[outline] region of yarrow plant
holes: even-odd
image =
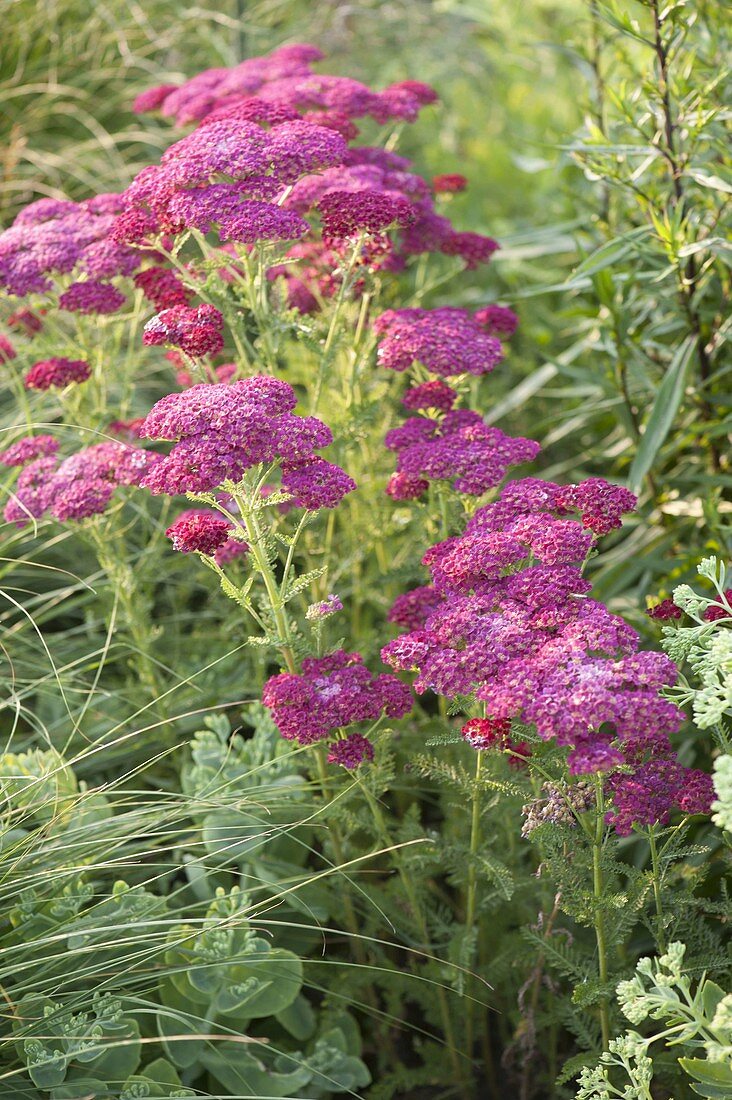
[[[615,1040],[613,986],[652,945],[671,959],[670,935],[694,935],[721,973],[722,937],[695,861],[715,823],[728,827],[725,756],[710,777],[711,752],[728,748],[730,593],[722,568],[706,561],[699,570],[716,590],[706,599],[683,585],[631,618],[616,565],[647,518],[636,494],[587,465],[552,481],[529,466],[553,462],[538,441],[496,427],[493,398],[520,320],[510,306],[484,300],[482,271],[461,307],[439,303],[434,292],[456,273],[487,265],[500,246],[487,234],[452,224],[468,179],[453,171],[425,180],[396,149],[400,130],[438,102],[430,86],[410,79],[382,88],[317,71],[319,48],[296,44],[142,92],[133,105],[186,127],[117,194],[31,202],[0,235],[0,283],[12,302],[0,356],[25,423],[0,451],[9,540],[28,540],[24,567],[62,574],[69,602],[39,594],[38,628],[23,662],[41,661],[53,633],[101,639],[91,655],[72,653],[33,689],[13,671],[10,690],[25,751],[0,760],[18,893],[8,924],[18,959],[3,990],[12,1009],[11,1087],[45,1095],[154,1095],[356,1096],[373,1081],[382,1100],[434,1090],[499,1098],[503,1073],[522,1100],[551,1087],[565,1057],[564,1083],[605,1052],[599,1069],[582,1071],[580,1095],[603,1088],[621,1061],[647,1087],[646,1039]],[[116,882],[74,840],[77,814],[131,873]],[[55,944],[104,960],[72,977],[55,958]],[[100,606],[92,612],[78,570],[92,552]],[[36,978],[25,952],[39,938],[48,945],[49,969]],[[65,546],[80,547],[73,571],[58,566]],[[120,958],[111,951],[108,928],[125,930]],[[48,889],[43,859],[64,861]],[[662,622],[665,654],[646,646]],[[150,874],[149,837],[163,836]],[[107,982],[120,1003],[93,998]],[[700,740],[684,733],[688,707]],[[34,558],[45,538],[50,562]]]

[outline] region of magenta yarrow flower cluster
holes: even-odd
[[[255,122],[226,117],[202,127],[171,146],[162,156],[160,164],[144,168],[122,195],[126,208],[113,228],[112,238],[124,243],[142,242],[162,234],[175,235],[192,228],[205,234],[215,228],[221,241],[234,241],[249,245],[262,241],[291,241],[308,233],[310,226],[295,209],[285,209],[277,199],[302,176],[342,162],[348,148],[343,138],[333,130],[301,119],[279,123],[267,130]]]
[[[400,271],[407,257],[428,252],[436,252],[461,257],[469,269],[489,261],[498,247],[494,240],[477,233],[457,231],[448,218],[435,211],[432,192],[423,178],[409,171],[410,161],[389,151],[374,147],[349,148],[342,164],[315,175],[306,176],[298,181],[284,200],[286,206],[304,214],[316,208],[328,210],[331,204],[344,220],[348,219],[348,233],[341,236],[353,236],[357,231],[378,232],[372,226],[376,220],[400,229],[391,247],[388,262],[380,261],[378,266]],[[338,235],[332,230],[329,235],[335,239]],[[344,197],[350,193],[350,202]]]
[[[668,736],[677,731],[684,715],[659,693],[676,681],[676,667],[664,654],[638,651],[639,637],[632,628],[588,595],[591,587],[580,571],[598,536],[620,526],[622,514],[634,508],[635,498],[626,490],[596,478],[569,487],[529,478],[507,483],[497,501],[478,509],[462,534],[430,548],[423,560],[432,573],[433,583],[396,602],[390,617],[410,630],[383,648],[382,658],[399,670],[417,670],[416,691],[431,690],[448,697],[473,696],[484,702],[492,723],[516,720],[535,728],[539,738],[569,748],[568,764],[571,773],[613,772],[612,794],[617,811],[610,818],[622,832],[629,820],[648,824],[648,815],[632,797],[634,774],[686,776],[699,796],[687,812],[698,812],[710,787],[700,773],[684,770],[675,758]]]
[[[499,339],[466,310],[452,307],[442,307],[430,310],[412,308],[386,311],[374,320],[373,327],[379,339],[378,360],[380,365],[396,371],[405,371],[415,363],[419,363],[432,373],[445,378],[468,374],[479,376],[491,372],[503,357],[503,348]]]
[[[179,122],[197,121],[199,128],[167,149],[159,165],[146,167],[121,196],[125,207],[110,235],[119,244],[152,243],[162,234],[173,236],[189,229],[218,233],[219,239],[248,247],[262,242],[297,241],[286,258],[299,259],[299,238],[309,237],[301,268],[274,264],[269,277],[285,279],[288,306],[305,313],[315,312],[321,298],[331,296],[340,281],[339,264],[355,236],[361,239],[357,263],[366,268],[400,270],[406,257],[432,250],[461,257],[469,268],[488,261],[498,245],[479,233],[457,231],[446,217],[435,210],[433,191],[423,179],[409,171],[410,161],[379,148],[348,148],[347,143],[359,134],[353,118],[415,120],[421,107],[436,100],[434,91],[420,82],[406,81],[377,93],[350,78],[314,74],[311,62],[324,56],[315,47],[294,45],[231,68],[203,72],[178,88],[153,88],[136,101],[137,110],[159,109]],[[306,217],[309,213],[321,217],[324,239],[319,241]]]
[[[264,687],[262,698],[282,736],[304,745],[309,745],[332,738],[335,732],[356,723],[377,720],[383,715],[393,718],[403,717],[412,709],[411,690],[392,674],[372,675],[364,665],[362,655],[339,650],[325,657],[304,659],[300,674],[282,673],[269,679]],[[352,734],[343,741],[335,741],[330,747],[330,760],[353,768],[374,755],[368,738]]]
[[[157,346],[162,345],[176,347],[192,358],[199,358],[208,355],[215,355],[223,349],[224,343],[223,329],[224,319],[220,311],[211,305],[204,305],[194,308],[183,305],[176,305],[157,314],[145,324],[143,334],[143,344]]]
[[[81,203],[47,198],[32,203],[21,212],[10,227],[0,234],[0,283],[10,294],[22,297],[31,293],[45,293],[53,288],[53,280],[76,271],[94,281],[94,290],[74,291],[66,301],[73,308],[95,313],[94,303],[103,303],[105,313],[119,294],[112,285],[103,281],[119,275],[131,275],[140,265],[144,257],[139,251],[110,239],[111,230],[123,208],[122,198],[114,194],[103,194]]]
[[[179,515],[172,525],[166,531],[166,536],[171,539],[174,550],[185,554],[196,552],[212,558],[220,567],[237,558],[248,555],[249,549],[248,544],[235,536],[232,522],[212,509],[188,509]]]
[[[59,448],[58,440],[49,435],[25,436],[0,453],[0,463],[8,467],[23,466],[38,458],[47,457],[56,453]]]
[[[536,723],[540,735],[583,750],[583,765],[589,748],[596,748],[602,767],[610,750],[610,739],[600,734],[587,746],[586,728],[605,724],[616,702],[612,691],[617,680],[621,687],[632,674],[637,638],[631,628],[587,596],[590,587],[578,567],[594,545],[594,533],[577,520],[557,513],[553,491],[560,488],[543,482],[540,497],[534,479],[509,483],[497,501],[478,510],[463,534],[435,546],[424,556],[442,600],[428,613],[423,626],[389,643],[382,655],[397,668],[418,669],[417,691],[432,689],[443,695],[473,694],[485,701],[492,718],[519,718]],[[651,662],[639,680],[646,676],[656,681],[670,675],[669,662],[659,655],[641,655],[640,665]],[[553,699],[561,678],[571,679],[576,698]],[[673,724],[678,718],[676,709],[663,702],[658,714]],[[609,656],[622,653],[633,660],[619,668]],[[617,511],[629,506],[618,488]],[[604,483],[596,488],[607,496],[612,487]],[[626,737],[644,733],[627,726]],[[627,708],[626,723],[632,723],[633,708]]]
[[[13,344],[5,335],[0,333],[0,363],[5,363],[9,362],[17,357],[17,352]]]
[[[203,71],[179,86],[163,85],[146,91],[136,99],[133,107],[137,112],[158,111],[181,125],[223,115],[250,117],[253,111],[263,111],[268,104],[280,115],[291,118],[307,111],[324,120],[348,120],[368,116],[381,123],[391,120],[414,121],[422,107],[437,101],[436,93],[428,85],[414,81],[400,82],[378,92],[351,78],[317,74],[311,66],[325,56],[319,48],[306,44],[294,44],[280,47],[269,54],[248,59],[231,68],[217,68]]]
[[[160,312],[175,307],[188,306],[192,300],[193,292],[189,287],[185,286],[178,276],[170,269],[160,266],[153,266],[138,272],[133,279],[135,286],[142,291],[144,295]]]
[[[26,335],[32,336],[38,333],[43,327],[43,322],[39,316],[26,308],[21,308],[16,310],[8,317],[6,322],[9,328],[14,329],[20,329],[24,331]]]
[[[422,495],[432,481],[450,481],[455,491],[477,497],[500,483],[510,467],[532,460],[541,450],[537,442],[528,439],[509,437],[498,429],[485,424],[479,414],[468,410],[452,410],[440,419],[421,417],[410,418],[401,426],[388,432],[385,438],[386,447],[397,452],[397,472],[390,480],[385,491],[396,500],[412,499]]]
[[[227,484],[239,484],[249,470],[277,464],[281,469],[283,490],[292,493],[294,505],[312,510],[334,507],[356,485],[341,468],[326,461],[314,453],[332,443],[332,434],[323,422],[313,417],[303,417],[293,414],[298,399],[289,383],[264,374],[231,383],[198,384],[181,393],[167,395],[152,408],[139,431],[143,438],[176,441],[170,453],[159,460],[141,484],[155,494],[208,493]]]
[[[155,465],[159,456],[121,442],[106,441],[86,448],[60,461],[54,449],[46,443],[41,457],[35,458],[20,473],[13,493],[4,510],[5,521],[21,526],[48,513],[59,521],[79,521],[104,512],[118,487],[138,485],[143,475]]]
[[[110,314],[118,311],[126,302],[126,295],[110,284],[97,279],[88,279],[72,283],[59,297],[58,304],[60,309],[70,312],[86,314]]]
[[[451,194],[463,192],[467,187],[468,181],[464,175],[456,173],[448,173],[434,176],[432,179],[432,188],[435,193],[442,194]]]
[[[91,376],[91,366],[83,360],[73,360],[63,357],[53,357],[46,360],[36,362],[25,375],[24,384],[27,389],[43,391],[53,388],[63,388],[69,385],[82,383]]]
[[[684,767],[677,759],[661,757],[641,763],[631,774],[620,772],[610,777],[609,785],[613,806],[607,817],[619,835],[628,837],[636,826],[667,825],[673,811],[678,810],[685,814],[708,814],[715,796],[712,777],[703,771]]]
[[[405,407],[413,411],[432,410],[443,413],[449,413],[459,396],[456,390],[441,380],[441,378],[433,381],[422,383],[408,389],[402,398],[402,402]]]

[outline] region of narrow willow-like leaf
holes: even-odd
[[[681,403],[685,384],[687,369],[696,344],[696,339],[690,336],[679,347],[668,369],[660,386],[628,476],[628,485],[632,492],[639,492],[644,478],[651,469],[657,454],[667,437],[672,426]]]

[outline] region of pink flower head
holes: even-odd
[[[120,309],[126,303],[126,296],[112,285],[96,279],[87,279],[86,281],[74,282],[59,297],[59,308],[71,312],[86,314],[111,314]]]
[[[53,387],[61,388],[73,383],[82,383],[91,376],[91,366],[85,361],[54,357],[34,364],[27,373],[24,380],[24,384],[27,389],[47,390]]]
[[[133,102],[132,107],[133,112],[138,113],[143,113],[155,111],[162,107],[167,97],[176,90],[177,86],[170,84],[165,84],[148,89],[137,96]]]
[[[332,508],[339,504],[345,495],[357,489],[356,483],[339,467],[317,456],[313,456],[294,462],[284,463],[282,469],[282,489],[292,494],[295,506],[313,511],[323,508]]]
[[[445,413],[450,411],[458,397],[457,391],[448,385],[440,379],[415,386],[407,390],[402,400],[403,405],[411,410],[433,409]]]
[[[143,335],[143,343],[147,345],[173,345],[192,357],[197,358],[210,354],[214,355],[221,351],[224,345],[223,331],[224,323],[222,313],[211,305],[203,305],[195,308],[179,305],[162,311],[145,324]]]
[[[713,622],[732,617],[732,611],[717,602],[710,605],[706,610],[704,614],[704,620],[707,622]],[[724,599],[728,605],[732,606],[732,589],[728,589],[724,591]]]
[[[465,263],[467,269],[472,270],[484,263],[488,263],[493,255],[500,247],[496,241],[486,236],[470,231],[454,232],[442,242],[441,249],[444,254],[459,256]]]
[[[373,746],[367,738],[357,733],[353,733],[330,744],[327,759],[329,763],[338,764],[350,770],[354,769],[363,763],[372,761],[374,757],[374,751]]]
[[[17,357],[17,353],[15,348],[11,341],[3,334],[0,333],[0,363],[6,363]]]
[[[264,687],[262,698],[282,736],[306,745],[325,739],[336,729],[358,722],[377,719],[383,713],[390,717],[403,717],[412,707],[411,693],[408,687],[390,674],[373,676],[365,667],[361,656],[339,650],[327,657],[304,659],[301,674],[283,673],[269,679]]]
[[[647,611],[647,615],[654,620],[663,621],[674,619],[680,619],[683,613],[681,609],[677,607],[672,599],[667,598],[655,605]]]
[[[401,472],[395,472],[390,478],[385,491],[391,498],[398,501],[416,499],[429,490],[429,483],[426,479],[405,474]]]
[[[295,211],[285,209],[273,203],[249,200],[241,203],[237,211],[220,223],[220,236],[222,240],[231,240],[247,244],[268,241],[285,241],[298,239],[310,231],[310,225]]]
[[[22,526],[31,518],[38,518],[48,511],[58,520],[81,520],[103,512],[118,487],[138,484],[143,475],[157,460],[157,456],[121,442],[105,441],[82,450],[66,458],[57,465],[57,455],[37,458],[18,475],[15,493],[5,508],[5,519]]]
[[[388,614],[388,621],[396,624],[408,631],[415,631],[422,627],[430,616],[443,601],[444,596],[431,585],[419,587],[397,596]]]
[[[604,534],[621,526],[623,514],[634,511],[637,505],[637,497],[625,488],[611,484],[600,478],[590,478],[577,485],[562,486],[554,498],[557,507],[580,512],[583,525],[598,534]]]
[[[14,493],[6,503],[3,514],[6,521],[22,528],[31,520],[40,518],[47,510],[53,497],[53,479],[56,471],[57,459],[52,455],[34,459],[19,475]]]
[[[451,412],[440,422],[417,418],[386,434],[385,445],[398,453],[398,472],[412,479],[452,481],[456,491],[472,495],[480,495],[501,482],[509,467],[533,459],[540,450],[538,443],[528,439],[508,437],[498,429],[484,424],[479,415],[466,410],[461,412]],[[391,487],[386,491],[393,495]]]
[[[476,750],[501,749],[508,747],[511,729],[511,725],[508,719],[475,718],[468,721],[461,729],[462,737]]]
[[[122,273],[129,274],[140,261],[132,251],[109,246],[110,230],[122,208],[120,197],[115,195],[101,195],[79,204],[64,200],[43,199],[31,204],[21,212],[10,227],[0,234],[0,284],[11,293],[21,297],[34,292],[45,292],[53,289],[53,277],[70,273],[76,269],[96,277]]]
[[[198,552],[210,556],[228,540],[231,532],[231,525],[227,520],[213,512],[201,510],[190,510],[180,515],[176,521],[166,530],[166,536],[172,540],[174,549],[182,553]]]
[[[108,425],[107,430],[111,435],[115,435],[128,441],[140,438],[140,430],[145,418],[134,418],[129,420],[114,420]]]
[[[221,568],[233,561],[239,558],[247,556],[250,550],[249,546],[246,542],[235,537],[231,536],[216,550],[213,556],[216,564]]]
[[[24,329],[27,335],[32,336],[39,332],[43,327],[43,323],[41,319],[37,314],[26,308],[22,308],[13,312],[7,319],[8,328],[20,328]],[[0,335],[0,348],[3,339]],[[46,312],[41,309],[41,313]]]
[[[160,312],[177,306],[188,306],[194,293],[183,284],[177,275],[169,269],[159,266],[154,266],[138,272],[134,277],[134,283],[143,293],[146,298],[153,303]]]
[[[518,327],[519,319],[513,310],[499,305],[491,305],[477,310],[474,315],[474,320],[492,335],[506,338],[512,336]]]
[[[370,114],[379,122],[383,124],[392,119],[400,119],[411,123],[416,120],[422,107],[436,102],[438,98],[437,94],[433,88],[423,82],[407,80],[390,85],[375,96],[375,103],[371,106]]]
[[[676,808],[687,814],[708,814],[715,795],[711,776],[701,771],[686,768],[672,756],[662,757],[641,764],[632,774],[620,773],[611,780],[612,807],[607,819],[620,836],[629,836],[635,826],[666,825],[669,821],[672,811]]]
[[[316,418],[295,416],[292,411],[297,403],[295,392],[288,383],[265,374],[229,383],[197,384],[182,392],[170,394],[156,403],[143,424],[141,434],[147,438],[176,440],[174,448],[157,463],[142,484],[153,492],[173,495],[189,492],[207,492],[221,487],[225,481],[240,482],[249,469],[278,462],[283,470],[282,488],[293,494],[299,506],[308,508],[331,507],[356,486],[340,468],[321,459],[314,452],[332,443],[332,434],[325,424]]]
[[[456,308],[444,307],[433,310],[415,309],[390,310],[380,315],[374,322],[374,329],[379,337],[378,364],[393,370],[404,371],[415,362],[420,362],[430,371],[442,377],[451,377],[466,373],[478,376],[490,372],[502,358],[503,350],[499,340],[485,332],[468,311]]]
[[[22,466],[38,458],[55,454],[59,446],[58,441],[50,435],[41,435],[24,437],[0,453],[0,463],[9,467]]]
[[[362,234],[380,234],[392,227],[408,225],[415,218],[409,200],[397,195],[385,194],[379,191],[330,191],[320,200],[319,207],[323,228],[324,241],[345,239]]]
[[[431,571],[433,585],[411,603],[397,604],[391,617],[409,631],[382,649],[382,658],[398,670],[418,672],[415,687],[420,693],[430,689],[450,698],[469,694],[483,701],[495,721],[515,718],[534,727],[541,738],[567,748],[570,772],[614,771],[619,765],[670,752],[668,736],[678,730],[683,715],[659,693],[674,683],[677,669],[665,654],[638,652],[639,637],[629,626],[588,595],[590,587],[579,568],[594,543],[594,532],[566,513],[565,502],[574,510],[594,504],[598,485],[562,487],[530,478],[506,484],[498,500],[476,511],[463,534],[433,546],[422,559]],[[429,443],[434,422],[419,420],[404,424],[399,442],[408,447]],[[600,492],[606,521],[612,507],[628,501]]]
[[[432,180],[432,187],[435,193],[442,194],[450,194],[462,192],[466,189],[468,183],[467,178],[463,175],[454,173],[452,174],[443,174],[434,176]]]

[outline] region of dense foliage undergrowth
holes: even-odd
[[[593,214],[576,239],[585,255],[562,285],[522,287],[510,303],[488,268],[500,245],[461,216],[468,181],[450,163],[428,180],[407,156],[439,116],[437,92],[413,78],[374,86],[330,73],[317,46],[288,45],[141,92],[133,104],[142,125],[153,111],[160,154],[135,167],[122,193],[51,195],[27,203],[0,236],[5,398],[17,425],[4,432],[3,665],[0,1096],[40,1099],[156,1097],[639,1097],[732,1097],[732,1012],[728,880],[732,803],[732,579],[728,574],[728,252],[723,232],[730,188],[724,161],[724,19],[714,5],[659,7],[651,0],[628,9],[591,3],[582,57],[593,103],[584,128],[565,144],[584,172],[576,200]],[[517,352],[536,328],[533,299],[564,310],[551,359],[527,373]]]

